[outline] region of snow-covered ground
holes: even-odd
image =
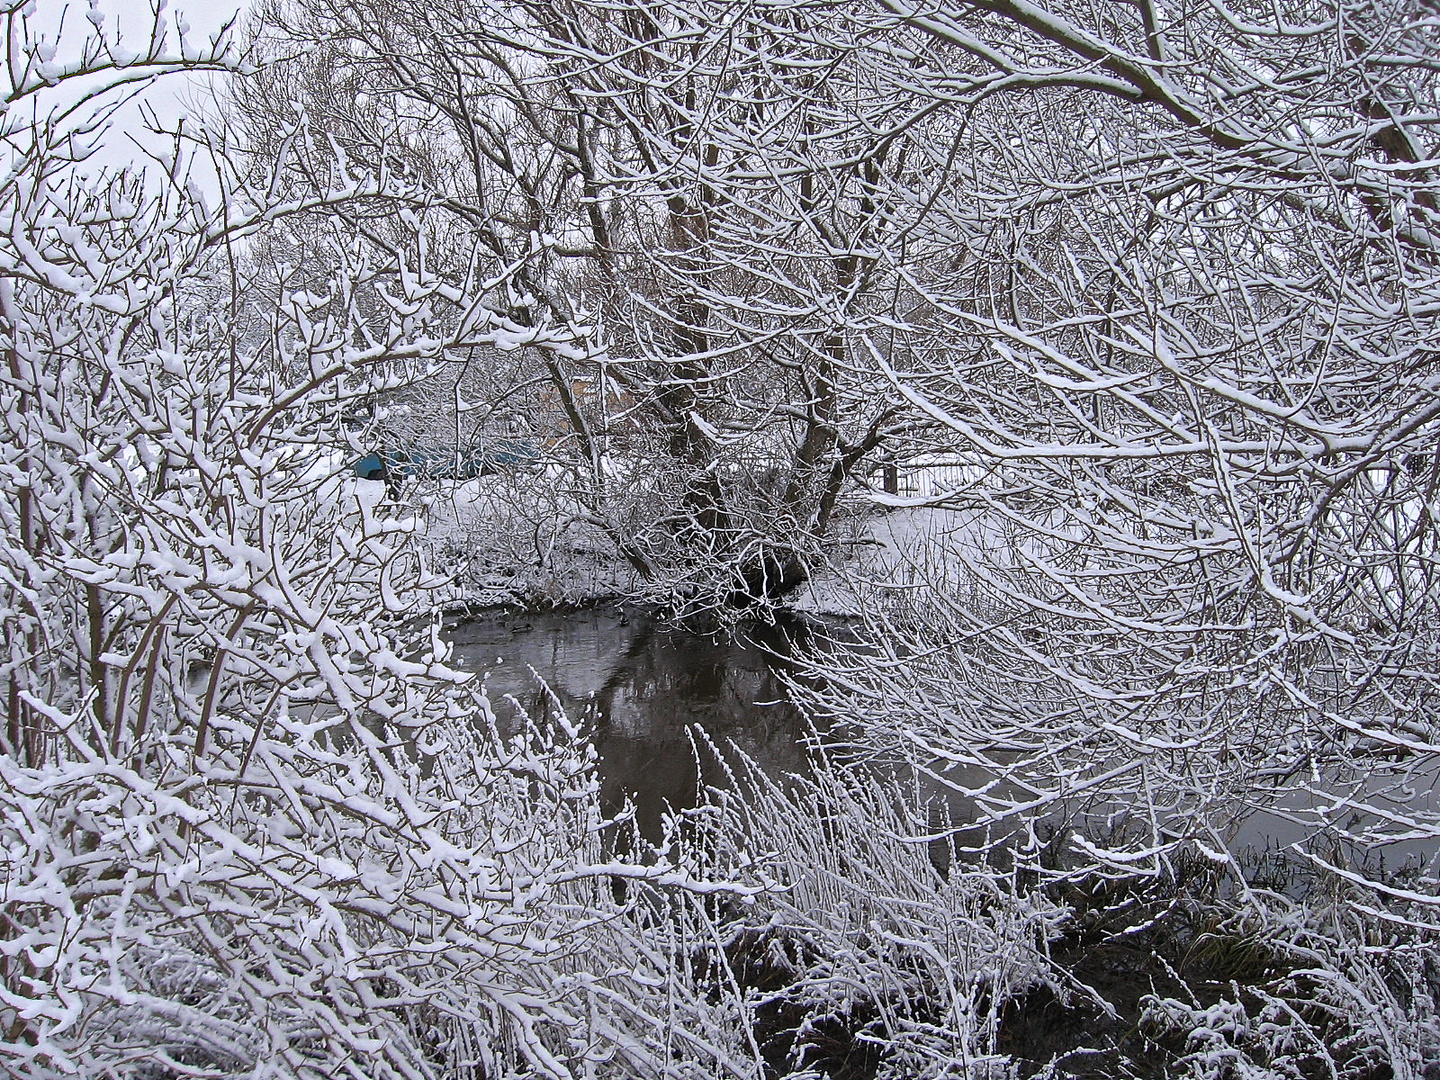
[[[547,607],[581,605],[632,596],[638,588],[637,575],[599,528],[587,520],[583,507],[554,490],[543,478],[520,471],[446,484],[422,494],[402,490],[401,499],[413,508],[435,570],[454,575],[457,599],[470,607],[505,606]],[[359,481],[384,492],[379,482]]]
[[[918,506],[887,509],[876,506],[855,525],[852,537],[836,545],[829,565],[819,567],[792,600],[793,607],[801,613],[848,617],[861,616],[875,603],[875,585],[941,587],[958,583],[965,570],[949,553],[957,537],[974,529],[973,515],[936,507]]]
[[[574,606],[640,596],[643,584],[603,531],[589,520],[585,509],[546,478],[519,471],[446,484],[427,491],[401,490],[401,501],[413,510],[436,569],[455,575],[459,597],[469,606]],[[873,585],[955,584],[965,569],[946,553],[962,531],[974,529],[973,515],[931,506],[892,506],[855,499],[828,550],[829,562],[813,568],[812,577],[785,605],[805,614],[851,617],[862,613],[874,598]],[[918,470],[904,481],[920,499],[956,480],[951,469]],[[354,482],[372,504],[384,498],[383,484],[371,481]]]

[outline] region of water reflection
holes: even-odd
[[[513,724],[517,706],[538,717],[552,706],[536,675],[546,682],[570,717],[587,722],[600,758],[601,798],[610,813],[632,798],[643,836],[658,840],[664,810],[694,806],[701,785],[722,781],[721,767],[708,752],[696,753],[691,731],[699,727],[720,750],[734,745],[772,775],[807,772],[809,724],[787,697],[782,674],[793,670],[787,658],[817,638],[802,620],[753,630],[748,638],[717,638],[664,626],[638,613],[593,610],[561,614],[498,614],[461,623],[450,632],[456,666],[486,674],[488,691],[502,725]],[[1412,762],[1381,762],[1355,776],[1319,775],[1236,791],[1217,842],[1257,858],[1308,848],[1355,868],[1412,866],[1435,874],[1440,813],[1440,765],[1423,755]],[[913,786],[918,832],[929,833],[931,861],[939,868],[987,853],[1002,863],[1022,824],[1013,816],[994,817],[984,811],[1026,802],[1045,786],[1024,785],[1007,755],[964,755],[962,760],[932,761],[912,774],[898,762],[883,766],[857,745],[852,756],[876,773]],[[1123,839],[1127,820],[1152,828],[1148,807],[1120,803],[1102,793],[1047,809],[1037,824],[1045,834],[1080,832],[1101,842]],[[1169,835],[1196,823],[1160,821],[1161,833]]]
[[[690,734],[697,725],[722,749],[733,745],[774,774],[806,770],[808,724],[787,698],[780,672],[807,629],[800,621],[755,628],[742,638],[716,638],[661,625],[641,614],[594,610],[560,614],[496,615],[463,622],[450,633],[456,667],[485,673],[488,692],[501,725],[513,724],[517,706],[532,715],[543,716],[551,705],[536,676],[544,680],[572,720],[584,719],[592,729],[600,763],[602,802],[613,813],[629,796],[634,802],[642,836],[659,838],[664,809],[694,806],[701,783],[718,782],[721,768],[707,752],[697,756]]]
[[[1384,880],[1398,874],[1433,883],[1440,872],[1440,759],[1420,755],[1393,761],[1380,756],[1344,767],[1335,761],[1307,775],[1245,785],[1238,777],[1228,780],[1228,794],[1194,792],[1188,806],[1172,793],[1167,809],[1101,793],[1059,799],[1033,819],[1038,839],[1077,836],[1116,850],[1144,848],[1161,841],[1193,840],[1212,852],[1232,852],[1241,867],[1293,879],[1295,867],[1312,867],[1315,859],[1349,872]],[[1016,755],[994,755],[986,765],[930,761],[919,773],[918,789],[932,836],[932,862],[948,864],[982,855],[1007,866],[1010,848],[1027,841],[1024,815],[1005,812],[1030,802],[1053,781],[1030,766],[1030,783],[1021,782],[1026,769],[1015,769]]]

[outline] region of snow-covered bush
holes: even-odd
[[[104,111],[127,87],[169,70],[244,68],[227,33],[203,51],[184,38],[172,50],[159,14],[145,55],[122,51],[98,11],[70,54],[41,36],[32,6],[9,7],[11,105],[3,120],[0,233],[0,694],[0,1068],[13,1076],[260,1076],[751,1075],[756,1070],[725,1000],[700,998],[672,973],[690,963],[703,884],[672,862],[623,863],[599,810],[592,751],[566,724],[501,738],[476,680],[449,670],[430,612],[442,586],[413,544],[413,523],[376,506],[377,491],[348,477],[347,423],[369,396],[425,370],[450,350],[506,333],[466,290],[426,268],[425,191],[384,172],[350,171],[338,151],[303,184],[271,182],[295,163],[285,146],[317,149],[303,116],[289,116],[280,160],[259,161],[189,126],[171,134],[165,171],[81,171],[104,134]],[[295,220],[327,255],[314,266],[273,268],[252,288],[249,237]],[[367,226],[368,210],[400,210],[384,236]],[[211,195],[190,170],[194,155],[209,156]]]
[[[615,865],[605,856],[595,782],[585,749],[529,733],[507,744],[462,724],[428,729],[418,745],[366,735],[350,743],[329,724],[283,718],[263,737],[238,721],[217,725],[205,760],[192,764],[186,739],[155,740],[166,767],[146,770],[98,755],[27,770],[0,758],[0,802],[4,809],[7,951],[5,1068],[18,1076],[142,1074],[162,1066],[227,1075],[334,1076],[349,1063],[354,1076],[502,1076],[522,1064],[542,1075],[684,1075],[713,1075],[738,1054],[725,1004],[706,1005],[674,980],[697,936],[683,906],[656,929],[615,896],[617,877],[676,877],[676,870]]]
[[[869,1059],[875,1075],[896,1080],[963,1076],[977,1079],[1012,1075],[1012,1064],[997,1044],[1004,1008],[1014,999],[1055,980],[1047,949],[1070,915],[1067,907],[989,863],[949,863],[925,837],[929,812],[913,780],[821,762],[812,776],[774,779],[743,761],[729,791],[715,792],[716,804],[695,816],[711,820],[712,842],[723,850],[742,838],[744,846],[716,867],[734,872],[742,862],[778,886],[722,922],[736,988],[743,987],[768,1059],[799,1077],[852,1074],[837,1062]]]
[[[1246,983],[1232,982],[1214,1002],[1146,994],[1139,1025],[1146,1039],[1171,1051],[1169,1074],[1206,1080],[1278,1080],[1313,1076],[1348,1077],[1392,1076],[1400,1080],[1430,1080],[1440,1057],[1440,1021],[1435,1004],[1440,997],[1440,972],[1434,959],[1433,938],[1414,924],[1427,921],[1412,903],[1389,900],[1363,887],[1328,896],[1312,892],[1304,901],[1263,890],[1250,893],[1240,915],[1230,915],[1225,933],[1267,954],[1266,976]]]

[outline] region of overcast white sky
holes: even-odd
[[[53,44],[56,31],[60,31],[58,62],[76,53],[85,37],[93,31],[93,11],[104,18],[101,23],[106,39],[137,53],[147,48],[155,20],[155,0],[72,0],[35,0],[35,12],[29,21],[32,34],[43,33]],[[117,113],[107,134],[103,153],[93,159],[97,165],[120,165],[145,159],[140,145],[156,146],[158,141],[147,133],[143,117],[147,105],[165,125],[171,126],[209,96],[208,82],[225,76],[180,74],[159,79]],[[203,48],[244,5],[240,0],[167,0],[161,13],[168,31],[168,51],[179,51],[178,26],[188,26],[187,41],[192,48]],[[57,92],[55,103],[67,96],[73,101],[76,88],[67,87],[63,93]]]

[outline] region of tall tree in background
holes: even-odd
[[[262,122],[274,100],[300,99],[354,160],[391,161],[426,183],[456,233],[477,237],[484,277],[510,270],[511,291],[492,290],[487,301],[539,335],[562,326],[584,345],[565,356],[553,350],[536,357],[545,387],[538,400],[561,418],[563,482],[646,580],[650,594],[681,608],[777,598],[803,580],[833,524],[837,501],[854,477],[871,469],[895,422],[895,398],[877,378],[854,379],[873,341],[889,337],[896,276],[876,252],[901,242],[885,178],[910,167],[903,141],[926,110],[873,78],[865,53],[854,48],[845,10],[817,5],[747,12],[728,4],[337,4],[308,0],[274,5],[265,12],[270,42],[277,52],[304,45],[305,59],[241,90],[239,112]]]

